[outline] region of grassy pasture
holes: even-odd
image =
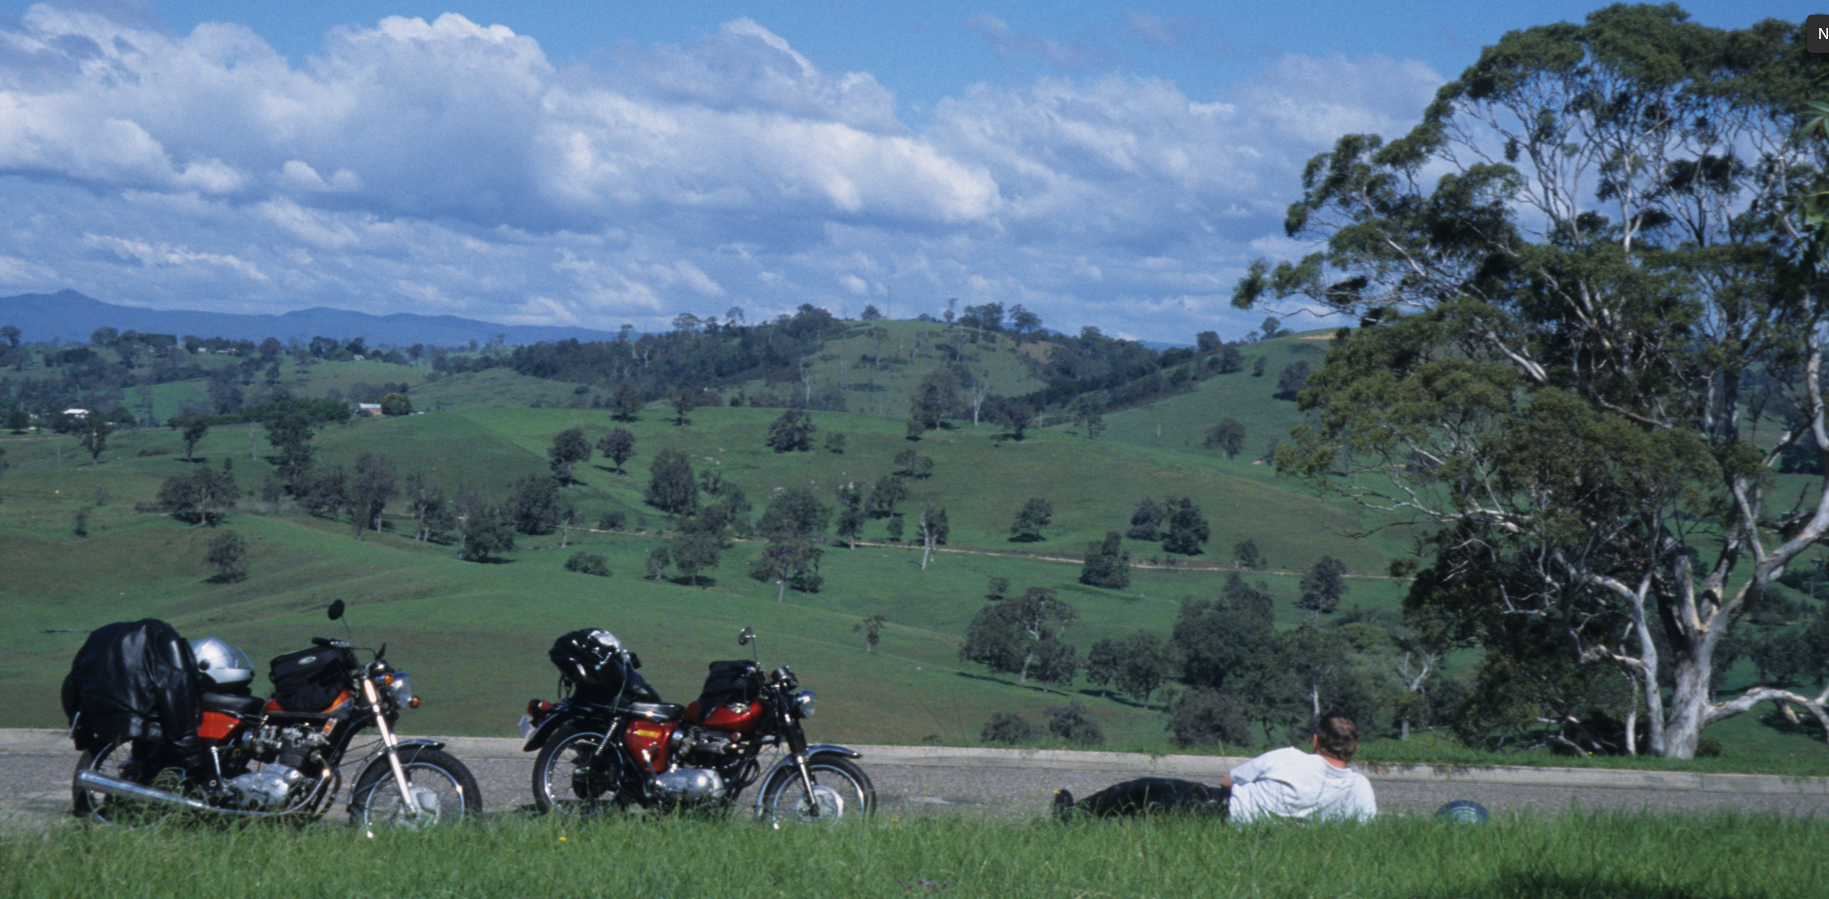
[[[834,828],[767,829],[744,822],[686,819],[599,821],[582,827],[552,820],[516,821],[423,834],[385,833],[363,840],[349,828],[153,828],[139,831],[73,826],[0,836],[0,895],[23,898],[86,895],[243,897],[256,885],[261,893],[323,896],[578,897],[654,895],[906,897],[912,895],[967,897],[1347,896],[1442,899],[1672,898],[1683,897],[1787,899],[1819,896],[1829,832],[1813,821],[1759,817],[1686,818],[1572,813],[1552,818],[1511,816],[1473,827],[1420,817],[1391,817],[1366,825],[1272,825],[1238,829],[1194,819],[1059,825],[1045,820],[1009,823],[964,819],[878,820]]]
[[[355,541],[348,525],[290,515],[270,516],[256,499],[228,523],[251,542],[250,580],[232,585],[211,584],[201,556],[213,532],[132,510],[172,474],[228,458],[245,489],[266,476],[265,440],[241,427],[216,428],[197,449],[202,463],[185,463],[174,432],[121,432],[97,465],[63,436],[8,440],[10,470],[0,488],[0,557],[14,601],[0,612],[0,642],[8,656],[0,675],[23,701],[0,715],[0,725],[56,726],[55,684],[85,632],[107,621],[151,615],[167,618],[188,634],[220,634],[261,660],[337,630],[317,617],[332,598],[351,600],[358,640],[391,642],[397,662],[415,672],[431,704],[408,723],[417,732],[505,734],[527,696],[551,694],[555,679],[543,651],[557,633],[583,625],[608,625],[645,654],[652,678],[667,696],[693,692],[709,659],[733,656],[732,634],[745,623],[764,633],[765,662],[790,661],[824,697],[818,729],[829,739],[970,742],[991,711],[1017,711],[1034,719],[1071,697],[987,677],[957,660],[958,636],[980,606],[989,577],[1008,577],[1015,588],[1053,586],[1082,610],[1075,639],[1083,644],[1145,628],[1166,633],[1184,597],[1211,594],[1224,576],[1214,569],[1141,568],[1125,591],[1093,590],[1075,582],[1085,543],[1128,519],[1129,501],[1107,522],[1098,497],[1119,470],[1139,496],[1192,492],[1210,510],[1267,491],[1265,484],[1201,474],[1200,467],[1115,443],[1099,447],[1124,458],[1089,463],[1082,438],[1047,433],[1019,443],[996,440],[992,428],[939,432],[911,445],[892,422],[823,413],[815,421],[848,434],[847,453],[775,454],[757,439],[775,410],[701,409],[683,429],[652,412],[633,425],[641,454],[620,475],[595,462],[570,491],[592,524],[600,512],[621,508],[659,524],[661,517],[640,502],[647,459],[670,444],[691,451],[700,469],[717,468],[762,507],[776,488],[809,482],[825,497],[840,478],[874,479],[908,445],[936,458],[936,477],[916,484],[908,509],[930,496],[947,505],[954,525],[952,543],[924,573],[911,546],[882,544],[883,523],[873,522],[863,548],[827,550],[825,591],[775,602],[775,589],[745,575],[761,544],[738,542],[698,587],[641,580],[642,561],[659,536],[574,532],[572,546],[558,549],[558,535],[528,539],[502,564],[459,563],[448,547],[418,544],[390,532]],[[443,412],[330,427],[317,438],[319,462],[349,465],[360,452],[386,452],[403,474],[416,468],[490,495],[523,475],[545,473],[544,449],[559,430],[582,423],[593,437],[612,426],[604,413],[522,409]],[[1160,712],[1072,693],[1093,707],[1114,746],[1147,749],[1164,745]],[[1042,543],[1010,544],[1007,523],[1026,496],[1052,488],[1057,522]],[[564,572],[563,560],[577,550],[605,554],[617,575],[607,581]],[[854,625],[879,611],[890,620],[877,654],[865,654]],[[1390,606],[1395,585],[1368,578],[1348,600]],[[1294,575],[1269,571],[1260,576],[1291,595]],[[71,534],[73,514],[89,508],[88,537]]]
[[[188,464],[231,464],[244,492],[255,489],[271,470],[259,428],[215,427],[187,464],[177,434],[167,429],[118,432],[97,465],[67,436],[0,437],[11,467],[0,482],[0,681],[17,700],[0,713],[0,726],[59,726],[55,687],[84,633],[105,622],[151,615],[169,619],[190,636],[223,635],[260,660],[342,630],[320,618],[331,599],[350,600],[357,642],[391,642],[390,656],[416,674],[430,705],[406,721],[409,732],[507,735],[528,696],[551,696],[556,678],[543,653],[555,635],[578,626],[609,626],[643,654],[651,680],[670,698],[695,692],[708,660],[738,655],[732,636],[744,624],[761,631],[764,663],[791,662],[822,698],[817,737],[848,741],[973,743],[990,712],[1013,711],[1040,722],[1045,709],[1075,698],[1087,704],[1115,749],[1165,750],[1162,712],[1075,690],[1062,694],[991,677],[957,659],[959,640],[993,576],[1058,590],[1082,615],[1069,638],[1081,647],[1143,629],[1166,634],[1184,599],[1217,593],[1233,543],[1251,537],[1272,566],[1249,577],[1271,585],[1282,625],[1293,626],[1299,573],[1324,553],[1346,561],[1352,587],[1342,607],[1394,615],[1403,587],[1379,574],[1407,543],[1361,511],[1317,498],[1262,466],[1197,449],[1201,430],[1229,408],[1229,391],[1273,388],[1280,355],[1259,380],[1244,372],[1210,379],[1163,403],[1183,408],[1116,413],[1104,438],[1090,441],[1070,427],[1042,428],[1023,441],[1005,440],[994,425],[950,427],[908,442],[899,418],[815,412],[817,427],[846,434],[846,451],[776,454],[761,439],[780,410],[722,407],[696,410],[684,428],[653,408],[633,424],[638,454],[621,474],[594,458],[567,492],[591,526],[606,512],[625,512],[632,530],[618,533],[573,532],[570,547],[558,549],[559,535],[527,538],[500,564],[459,563],[449,547],[412,543],[395,530],[354,541],[349,525],[310,519],[249,499],[228,525],[252,541],[251,579],[231,586],[211,583],[201,557],[212,532],[132,510]],[[926,572],[912,546],[886,543],[885,521],[870,521],[859,549],[827,548],[824,592],[775,600],[775,588],[746,577],[761,544],[738,541],[697,586],[642,580],[643,562],[666,518],[641,500],[652,459],[671,446],[743,489],[759,513],[777,489],[805,483],[827,502],[843,481],[874,482],[910,447],[936,460],[933,478],[911,482],[905,514],[932,500],[950,511],[952,540]],[[475,391],[428,415],[358,420],[326,429],[315,440],[320,463],[350,465],[364,451],[389,455],[400,475],[422,470],[446,486],[496,498],[518,477],[547,474],[546,449],[559,430],[580,425],[593,442],[615,425],[607,411],[560,408],[566,384],[544,408],[478,408],[490,390],[556,386],[498,370],[435,380],[413,396],[441,385]],[[1130,511],[1142,497],[1191,496],[1213,524],[1206,554],[1172,567],[1156,567],[1157,545],[1126,541],[1139,566],[1122,592],[1085,588],[1076,581],[1086,543],[1127,526]],[[1821,740],[1759,710],[1710,729],[1738,765],[1822,765]],[[1030,495],[1051,499],[1056,515],[1040,543],[1011,543],[1008,524]],[[616,575],[606,580],[564,572],[562,563],[577,550],[603,554]],[[856,623],[879,612],[889,620],[877,653],[866,655]],[[1248,349],[1302,358],[1310,345],[1285,337]],[[1260,399],[1248,404],[1293,416],[1293,405]],[[72,535],[73,520],[85,509],[89,536]],[[1414,760],[1399,747],[1390,760]]]

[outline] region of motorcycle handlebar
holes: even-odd
[[[345,641],[336,639],[317,637],[313,636],[311,640],[312,645],[325,648],[346,648],[349,644]]]

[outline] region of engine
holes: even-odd
[[[226,783],[234,806],[249,809],[265,809],[284,806],[297,786],[312,779],[304,772],[321,770],[323,763],[322,751],[330,746],[328,739],[315,728],[302,725],[279,725],[267,724],[248,736],[240,749],[249,757],[262,763],[259,769],[229,778]]]
[[[683,727],[676,731],[669,745],[670,754],[681,766],[655,776],[648,786],[651,798],[674,807],[709,805],[724,800],[728,792],[727,780],[744,759],[740,734],[703,727]]]
[[[717,771],[707,768],[679,768],[674,770],[655,775],[649,785],[650,797],[664,804],[676,807],[685,807],[711,804],[722,800],[726,794],[724,781]]]
[[[741,735],[731,732],[698,727],[681,728],[676,744],[672,748],[674,755],[686,764],[709,767],[719,767],[741,755]]]

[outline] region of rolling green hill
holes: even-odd
[[[1239,541],[1252,540],[1269,568],[1248,576],[1269,586],[1282,628],[1304,620],[1293,604],[1302,572],[1325,554],[1346,563],[1349,587],[1341,618],[1392,625],[1405,585],[1383,576],[1391,559],[1409,552],[1409,535],[1359,508],[1316,496],[1261,462],[1265,448],[1301,420],[1294,403],[1273,398],[1279,371],[1299,360],[1319,365],[1329,334],[1290,335],[1244,347],[1243,371],[1188,377],[1168,373],[1143,405],[1109,410],[1096,438],[1056,405],[1022,441],[966,415],[910,441],[904,424],[915,386],[935,368],[956,363],[998,395],[1019,396],[1044,387],[1027,362],[1051,351],[1047,341],[973,340],[966,329],[919,322],[848,323],[793,381],[731,383],[718,392],[747,402],[694,409],[683,427],[657,402],[628,424],[612,420],[601,385],[532,378],[501,367],[439,376],[412,366],[281,358],[279,385],[303,397],[404,383],[419,415],[354,419],[322,429],[313,441],[318,465],[352,467],[362,454],[386,455],[401,478],[416,473],[456,495],[494,502],[522,477],[548,475],[547,450],[559,432],[578,426],[592,443],[616,426],[635,434],[637,454],[620,473],[593,457],[565,490],[583,528],[527,538],[496,564],[463,563],[449,544],[416,543],[402,503],[388,509],[388,528],[357,540],[349,522],[308,517],[290,501],[257,498],[274,471],[262,428],[242,423],[213,426],[189,463],[172,429],[119,430],[96,462],[68,434],[0,434],[7,467],[0,480],[0,682],[16,700],[0,713],[0,726],[60,726],[56,686],[87,631],[111,620],[162,616],[189,636],[224,636],[260,660],[343,630],[320,617],[333,598],[351,602],[350,636],[363,643],[389,642],[391,658],[414,673],[430,704],[405,722],[409,732],[508,735],[528,697],[553,695],[557,679],[544,654],[554,636],[580,626],[608,626],[644,656],[650,678],[669,699],[693,694],[709,660],[739,655],[733,634],[746,624],[761,632],[764,663],[790,662],[822,699],[815,735],[839,741],[972,743],[992,712],[1016,712],[1040,723],[1048,707],[1084,702],[1115,748],[1167,749],[1161,692],[1148,708],[1083,687],[1046,691],[959,660],[959,645],[993,578],[1054,590],[1080,613],[1067,638],[1084,653],[1094,642],[1146,630],[1166,637],[1185,601],[1217,596]],[[916,546],[890,540],[887,519],[870,520],[859,548],[825,547],[821,593],[785,595],[747,575],[763,544],[739,539],[697,584],[643,578],[645,559],[675,524],[642,499],[654,458],[669,448],[743,491],[758,514],[781,489],[805,485],[829,505],[841,483],[874,484],[910,448],[933,461],[932,477],[912,481],[900,511],[911,517],[927,502],[948,510],[951,539],[925,571]],[[214,583],[202,555],[216,532],[146,510],[165,480],[200,465],[230,469],[244,497],[225,525],[250,541],[250,577],[236,584]],[[1124,530],[1141,499],[1187,497],[1203,511],[1213,533],[1200,556],[1169,556],[1155,542],[1123,541],[1135,565],[1126,590],[1089,589],[1076,581],[1088,543]],[[760,397],[785,402],[823,394],[849,411],[814,411],[814,451],[776,454],[764,438],[781,409],[749,405]],[[1710,731],[1737,753],[1821,750],[1804,731],[1746,716]],[[1055,514],[1037,542],[1012,542],[1009,525],[1028,498],[1049,499]],[[194,380],[157,384],[145,392],[156,412],[207,400],[207,384]],[[1247,448],[1234,459],[1201,445],[1206,429],[1226,416],[1245,424]],[[615,574],[607,580],[568,572],[563,564],[576,551],[603,555]],[[887,620],[877,652],[866,653],[859,622],[879,613]],[[842,453],[828,450],[826,436],[844,434]]]
[[[910,446],[935,460],[933,477],[914,483],[904,511],[930,500],[949,509],[950,544],[925,572],[913,547],[885,543],[884,522],[873,520],[860,549],[827,548],[824,591],[775,602],[775,589],[745,575],[761,544],[738,541],[697,587],[641,579],[642,560],[661,537],[642,533],[572,532],[572,546],[558,548],[559,535],[528,538],[501,564],[461,563],[449,546],[414,543],[396,531],[354,540],[351,527],[250,500],[224,524],[251,541],[250,578],[238,584],[213,584],[202,558],[212,531],[133,509],[150,500],[166,477],[187,470],[176,435],[167,430],[118,433],[96,465],[64,435],[1,440],[12,466],[0,483],[0,565],[10,597],[0,615],[0,680],[20,701],[0,715],[0,725],[56,726],[55,686],[86,631],[107,621],[150,615],[169,619],[188,635],[221,634],[259,658],[279,653],[333,627],[316,616],[332,598],[351,601],[354,637],[391,644],[390,655],[415,672],[432,703],[412,726],[421,730],[505,734],[528,696],[551,694],[555,677],[543,654],[553,636],[577,626],[609,626],[645,655],[653,681],[669,696],[695,690],[705,662],[736,652],[731,636],[746,623],[763,633],[765,661],[790,661],[823,696],[821,733],[843,739],[970,742],[992,711],[1017,711],[1038,720],[1044,707],[1077,698],[1092,705],[1112,741],[1143,748],[1162,745],[1161,714],[1116,701],[1018,686],[957,660],[959,640],[992,577],[1056,589],[1082,613],[1071,639],[1081,646],[1143,628],[1166,634],[1184,597],[1212,595],[1221,579],[1222,545],[1253,536],[1275,565],[1296,570],[1324,552],[1345,559],[1356,574],[1379,571],[1384,561],[1380,544],[1345,537],[1363,521],[1266,477],[1233,475],[1213,458],[1045,431],[1016,443],[989,426],[936,431],[912,444],[898,422],[853,414],[815,413],[818,428],[847,434],[846,452],[774,453],[761,442],[778,410],[708,407],[681,428],[656,411],[631,424],[639,452],[621,475],[595,460],[569,491],[589,524],[611,510],[656,528],[665,518],[640,500],[649,461],[666,446],[685,450],[700,471],[717,470],[761,507],[778,488],[806,483],[825,499],[842,480],[871,480],[893,469],[893,456]],[[545,473],[545,449],[558,430],[581,425],[593,440],[613,424],[601,410],[467,409],[388,419],[361,419],[325,430],[316,440],[319,464],[350,464],[360,452],[386,453],[402,475],[415,470],[489,496],[523,475]],[[1213,522],[1209,552],[1175,568],[1140,567],[1127,591],[1094,590],[1076,583],[1086,543],[1125,525],[1137,498],[1191,496]],[[228,463],[244,489],[267,476],[264,442],[235,426],[215,428],[197,448],[204,465]],[[1057,514],[1039,543],[1010,543],[1008,523],[1029,496],[1051,498]],[[1383,579],[1358,578],[1348,601],[1389,609],[1398,589]],[[604,580],[563,571],[565,558],[579,550],[604,554],[616,574]],[[861,618],[880,613],[888,619],[880,648],[868,655],[855,628]],[[1263,574],[1281,595],[1294,595],[1293,574]],[[72,534],[74,517],[86,508],[88,536]],[[1151,543],[1131,545],[1140,560],[1161,555]]]

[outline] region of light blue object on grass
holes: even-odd
[[[1434,815],[1438,818],[1444,818],[1466,823],[1484,823],[1488,818],[1488,812],[1483,806],[1476,802],[1469,800],[1455,800],[1442,805]]]

